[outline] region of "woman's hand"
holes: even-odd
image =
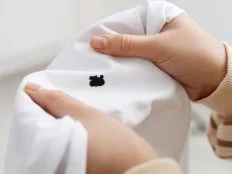
[[[27,93],[32,99],[32,100],[53,116],[57,118],[62,118],[64,115],[68,115],[74,119],[80,121],[84,125],[88,132],[88,162],[87,168],[88,174],[121,174],[130,168],[146,161],[154,159],[156,156],[156,154],[152,147],[141,137],[138,135],[131,129],[125,126],[111,116],[107,115],[102,112],[83,103],[60,91],[56,91],[44,89],[39,86],[35,84],[28,84],[25,89]]]
[[[96,51],[114,56],[139,57],[147,59],[155,63],[160,68],[182,84],[192,100],[200,99],[206,97],[212,93],[217,87],[225,76],[226,74],[226,55],[224,45],[205,31],[188,16],[186,14],[180,16],[171,22],[165,25],[160,34],[143,36],[121,35],[106,35],[96,36],[91,39],[90,44]]]

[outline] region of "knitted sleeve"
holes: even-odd
[[[229,45],[225,43],[225,45],[227,52],[227,75],[215,91],[210,96],[199,101],[198,102],[203,104],[205,105],[214,111],[211,116],[210,124],[208,130],[208,135],[211,145],[215,152],[219,157],[228,159],[232,159],[232,49]]]
[[[181,174],[181,170],[179,166],[174,160],[168,159],[154,159],[156,160],[149,161],[134,167],[125,172],[124,174]]]

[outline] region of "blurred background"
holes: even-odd
[[[118,11],[133,6],[143,0],[48,0],[0,0],[0,129],[0,174],[3,173],[3,160],[6,148],[12,115],[14,98],[17,87],[25,75],[35,71],[43,70],[49,63],[59,52],[64,45],[71,39],[73,35],[77,33],[85,27],[93,22]],[[189,163],[190,174],[204,174],[208,173],[215,174],[221,173],[228,174],[232,172],[232,163],[217,159],[214,155],[208,143],[205,133],[205,128],[209,118],[210,111],[202,106],[193,104],[193,118],[189,149],[189,153],[190,165]],[[199,23],[208,31],[220,39],[232,43],[232,22],[229,18],[232,14],[231,5],[232,7],[232,1],[228,0],[174,0],[170,0],[184,9]]]

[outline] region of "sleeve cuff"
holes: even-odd
[[[156,160],[149,161],[134,167],[125,172],[124,174],[180,174],[182,173],[180,168],[179,166],[174,160],[170,159],[154,159]]]
[[[209,96],[208,97],[198,101],[197,102],[205,105],[211,109],[215,111],[221,115],[226,116],[232,116],[232,106],[231,108],[232,102],[232,48],[226,43],[224,43],[226,49],[227,55],[227,74],[226,76],[216,90]]]

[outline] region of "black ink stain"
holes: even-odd
[[[95,76],[91,76],[89,77],[90,83],[88,84],[92,87],[99,87],[104,85],[105,83],[104,76],[102,75],[101,74],[99,78],[96,74]]]

